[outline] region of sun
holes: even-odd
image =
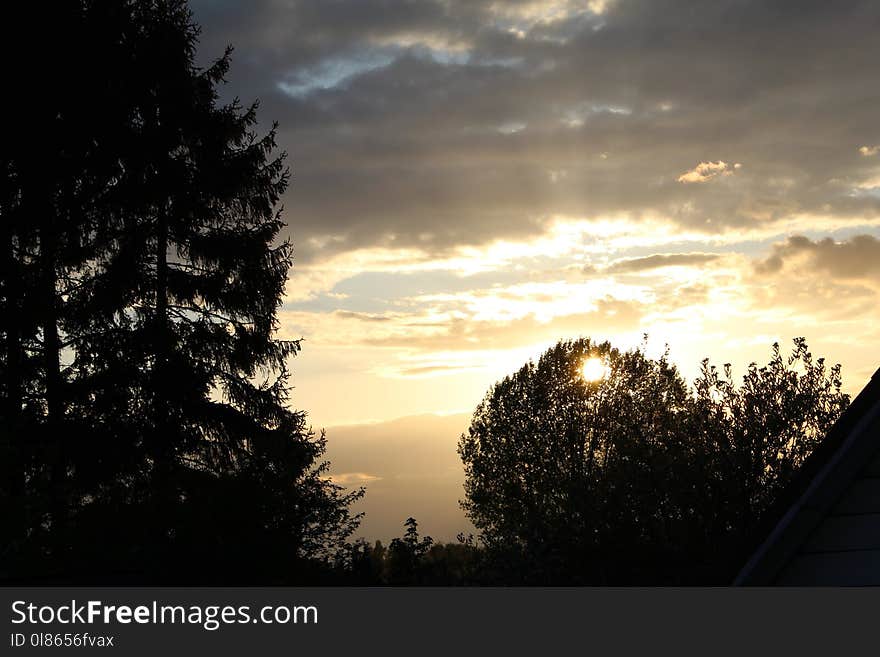
[[[597,357],[588,357],[584,362],[581,371],[582,378],[588,382],[595,382],[604,378],[607,374],[607,368],[603,360]]]

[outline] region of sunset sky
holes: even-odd
[[[560,338],[585,335],[628,348],[649,334],[649,353],[669,351],[688,379],[706,356],[741,373],[750,360],[767,361],[771,343],[805,335],[814,353],[842,363],[847,390],[857,392],[880,364],[880,4],[873,2],[800,2],[628,0],[284,0],[198,0],[191,3],[202,32],[199,61],[211,62],[229,42],[235,49],[224,98],[259,99],[262,129],[278,120],[278,146],[288,152],[293,179],[283,205],[296,256],[280,318],[282,336],[306,339],[294,363],[294,406],[308,411],[315,429],[326,427],[337,480],[369,486],[363,535],[388,540],[411,514],[435,537],[448,538],[467,526],[456,506],[462,477],[454,444],[487,387]]]

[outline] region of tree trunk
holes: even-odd
[[[20,421],[23,390],[23,364],[21,342],[20,313],[20,273],[14,251],[12,229],[4,221],[3,242],[3,295],[5,302],[2,318],[3,325],[5,366],[4,378],[6,397],[5,395],[3,412],[5,424],[13,431],[17,428]]]
[[[155,454],[157,469],[164,469],[164,463],[169,457],[168,430],[168,359],[168,297],[167,282],[168,264],[167,260],[168,238],[167,216],[163,208],[158,216],[156,262],[156,290],[154,327],[155,337],[155,359],[154,380],[156,441]]]
[[[57,540],[66,525],[67,507],[67,458],[64,431],[62,425],[64,412],[58,322],[57,273],[57,237],[52,208],[43,191],[37,200],[39,211],[38,236],[39,240],[40,298],[42,309],[40,322],[43,335],[42,356],[45,377],[46,431],[50,468],[50,511],[52,519],[52,531]]]
[[[21,425],[23,394],[23,365],[21,325],[21,293],[20,270],[14,249],[13,230],[8,219],[3,222],[2,271],[4,306],[0,315],[2,322],[4,362],[4,378],[5,397],[3,401],[0,444],[3,444],[4,480],[2,484],[7,490],[10,499],[8,533],[1,531],[16,541],[24,536],[26,528],[26,517],[24,496],[26,482],[25,463],[26,447],[24,443],[26,437]]]
[[[169,416],[171,406],[169,402],[170,379],[169,373],[168,306],[167,271],[168,227],[166,209],[160,207],[157,223],[155,309],[153,332],[155,361],[153,374],[154,424],[153,428],[151,456],[153,460],[152,482],[154,539],[156,543],[154,553],[160,568],[167,568],[174,560],[170,551],[169,539],[175,523],[173,517],[175,510],[175,488],[173,468],[173,446],[171,438],[173,434]]]

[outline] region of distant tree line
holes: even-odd
[[[406,529],[402,537],[395,538],[386,546],[379,540],[372,545],[362,538],[348,546],[348,550],[339,552],[336,573],[341,582],[354,585],[433,586],[481,585],[481,552],[476,546],[472,537],[459,536],[457,542],[437,543],[429,536],[419,536],[417,520],[409,517],[404,524]]]

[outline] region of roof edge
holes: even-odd
[[[796,549],[818,523],[836,499],[835,489],[845,487],[860,467],[866,452],[880,450],[880,444],[872,446],[866,438],[865,429],[880,416],[880,368],[856,397],[803,465],[780,500],[780,505],[767,517],[775,519],[769,532],[753,551],[733,582],[733,586],[766,585],[773,581]],[[831,482],[831,494],[821,495]],[[766,530],[770,522],[758,524]]]

